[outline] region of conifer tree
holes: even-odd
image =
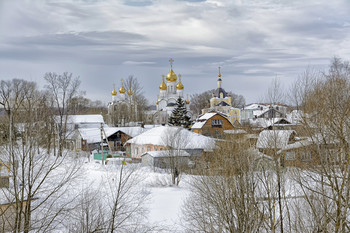
[[[191,122],[190,121],[190,117],[186,114],[188,113],[185,105],[185,101],[181,98],[179,96],[176,103],[177,107],[172,111],[172,115],[169,119],[169,124],[175,126],[182,126],[186,128],[188,128]]]

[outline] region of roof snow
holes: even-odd
[[[141,145],[145,145],[149,144],[151,145],[168,146],[173,148],[184,149],[196,149],[200,148],[206,150],[212,150],[215,145],[215,139],[194,133],[186,129],[178,127],[161,126],[149,130],[127,141],[126,143]]]
[[[88,144],[94,143],[101,142],[101,132],[100,128],[80,128],[78,130],[82,138],[87,141]]]
[[[131,137],[135,137],[140,134],[148,130],[150,130],[140,127],[105,127],[104,130],[106,134],[107,138],[108,137],[119,131],[120,131],[126,134]],[[100,142],[101,140],[101,129],[99,128],[80,128],[78,130],[82,138],[88,142],[86,143],[93,143]],[[105,135],[103,135],[103,139],[105,139]]]
[[[266,109],[268,109],[268,107],[264,105],[260,104],[251,104],[246,106],[245,105],[244,109],[249,110],[257,110],[257,109],[261,110],[261,108]]]
[[[107,137],[108,137],[119,131],[120,131],[131,137],[135,137],[148,130],[150,129],[146,129],[139,126],[135,126],[137,127],[109,127],[104,129],[106,133]]]
[[[141,156],[150,155],[152,157],[170,157],[174,156],[189,157],[192,155],[190,154],[184,150],[164,150],[162,151],[150,151],[146,152]]]
[[[217,114],[221,115],[225,117],[225,115],[220,113],[214,112],[209,112],[204,114],[196,120],[195,124],[190,128],[195,129],[200,129],[205,125],[208,120]]]
[[[261,132],[260,133],[257,142],[257,146],[255,147],[262,149],[273,148],[280,149],[286,147],[289,143],[291,136],[296,131],[292,130],[265,130]]]
[[[249,119],[250,126],[251,125],[258,127],[266,128],[272,125],[274,125],[279,122],[279,121],[283,119],[287,121],[285,118],[252,118],[254,119]]]
[[[103,116],[98,114],[94,115],[69,115],[68,118],[68,123],[79,124],[83,124],[100,123],[104,123]]]

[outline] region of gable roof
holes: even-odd
[[[282,120],[286,122],[285,123],[282,124],[288,124],[287,122],[290,122],[283,118],[252,118],[254,119],[249,119],[249,124],[253,126],[258,127],[266,128],[273,125],[277,124],[281,124]]]
[[[87,140],[86,141],[88,144],[93,143],[101,142],[101,133],[100,128],[79,128],[78,131],[83,140]]]
[[[206,123],[209,119],[216,115],[219,115],[228,120],[228,122],[230,122],[224,114],[217,112],[208,112],[210,113],[206,113],[201,116],[197,119],[195,123],[191,128],[194,129],[201,129]]]
[[[135,137],[140,134],[148,130],[150,130],[140,127],[105,127],[104,130],[106,134],[107,138],[108,137],[119,131],[120,131],[126,134],[131,137]],[[101,142],[101,130],[102,129],[94,127],[96,128],[79,128],[78,131],[82,138],[82,139],[87,141],[87,143],[94,143]],[[103,139],[105,139],[105,135],[103,135]]]
[[[296,134],[294,130],[265,130],[261,132],[260,133],[257,142],[256,148],[261,149],[269,149],[267,148],[276,149],[280,149],[285,147],[288,145],[291,138],[292,134]]]
[[[281,112],[273,108],[268,108],[270,109],[260,110],[253,111],[253,115],[254,115],[259,118],[260,117],[266,113],[269,112],[276,112],[280,114],[282,114]]]
[[[215,139],[194,133],[186,129],[179,127],[161,126],[149,130],[127,141],[126,143],[133,144],[142,145],[146,145],[150,144],[151,145],[168,146],[173,148],[182,149],[195,149],[200,148],[206,150],[212,150],[215,145]]]
[[[111,127],[105,128],[106,136],[108,137],[114,134],[119,131],[124,133],[129,136],[133,138],[150,129],[148,128],[143,128],[139,126],[134,126],[136,127]]]
[[[249,110],[256,110],[267,109],[268,107],[266,105],[262,104],[257,104],[254,103],[244,106],[244,109]]]

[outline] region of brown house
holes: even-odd
[[[105,143],[106,141],[105,136],[107,136],[108,141],[110,148],[114,151],[125,151],[124,145],[126,141],[146,131],[147,129],[138,126],[138,127],[104,127],[103,139]],[[76,130],[75,141],[76,149],[84,151],[91,151],[95,149],[99,149],[101,144],[101,128],[83,128]]]
[[[346,154],[339,145],[335,142],[326,142],[321,139],[317,139],[313,138],[308,138],[301,141],[298,141],[291,144],[287,145],[278,152],[280,156],[282,165],[285,166],[291,166],[303,168],[306,168],[314,166],[318,166],[322,164],[343,165],[347,163]]]
[[[204,135],[209,136],[221,137],[224,133],[224,130],[230,130],[234,129],[234,127],[224,114],[216,112],[208,112],[210,113],[206,113],[197,119],[195,123],[191,128],[193,132]]]

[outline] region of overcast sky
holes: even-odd
[[[124,0],[0,0],[0,80],[19,78],[35,81],[42,85],[45,72],[71,72],[82,80],[81,89],[86,91],[86,97],[95,100],[110,101],[114,82],[119,89],[121,79],[133,75],[137,78],[143,87],[145,95],[152,103],[156,101],[162,74],[166,75],[170,70],[169,59],[174,58],[173,68],[176,74],[181,74],[186,94],[200,93],[216,87],[218,66],[221,66],[223,85],[225,89],[244,96],[247,103],[261,100],[275,76],[287,86],[292,82],[309,66],[326,71],[334,55],[350,61],[350,0],[292,0]]]

